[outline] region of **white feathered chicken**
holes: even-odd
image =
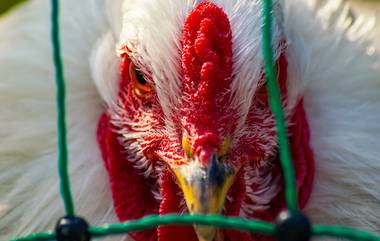
[[[70,156],[70,172],[77,213],[96,225],[134,219],[148,214],[177,212],[206,213],[219,213],[271,221],[283,207],[283,187],[278,161],[273,117],[269,109],[264,83],[261,51],[261,1],[224,0],[205,1],[187,0],[121,0],[115,1],[93,0],[63,0],[61,9],[62,49],[68,92],[68,132]],[[275,3],[274,48],[279,73],[278,77],[288,122],[288,128],[296,171],[299,202],[314,223],[340,224],[380,232],[380,144],[380,78],[379,57],[374,39],[380,39],[373,20],[356,19],[343,1],[318,1],[286,0]],[[0,240],[7,239],[37,231],[52,229],[57,219],[64,214],[59,194],[59,181],[56,169],[56,148],[55,91],[50,38],[50,9],[48,0],[34,0],[0,19]],[[154,230],[130,234],[137,241],[156,240],[167,241],[181,237],[185,240],[219,240],[259,240],[260,237],[233,231],[177,227]]]

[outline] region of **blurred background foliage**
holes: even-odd
[[[4,13],[5,12],[9,9],[15,5],[16,5],[22,2],[24,2],[27,0],[0,0],[0,14]]]

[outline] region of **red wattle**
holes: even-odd
[[[98,142],[102,155],[106,167],[109,175],[109,179],[112,192],[112,196],[114,203],[115,212],[121,221],[125,221],[140,218],[144,216],[157,213],[159,203],[154,198],[151,189],[155,182],[152,178],[146,179],[141,175],[139,171],[134,168],[131,162],[126,159],[124,148],[119,142],[118,135],[112,131],[116,128],[110,122],[108,115],[104,114],[99,121],[97,134]],[[157,240],[156,233],[154,230],[146,230],[146,231],[131,233],[129,234],[137,241],[153,241]]]

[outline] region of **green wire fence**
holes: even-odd
[[[298,205],[294,170],[288,141],[283,109],[281,102],[279,88],[276,79],[276,70],[273,57],[272,40],[272,0],[263,0],[263,4],[262,17],[263,21],[262,30],[262,51],[264,58],[265,69],[270,106],[275,118],[277,131],[281,166],[283,170],[285,187],[285,198],[288,209],[292,211],[298,211]],[[135,220],[122,223],[107,225],[99,227],[89,227],[88,230],[92,238],[98,238],[110,235],[115,235],[157,227],[161,225],[209,225],[221,228],[230,228],[260,234],[272,236],[276,234],[276,224],[256,220],[250,220],[234,217],[227,217],[219,215],[176,215],[172,214],[163,216],[154,215]],[[57,88],[57,107],[58,113],[57,117],[58,131],[58,169],[59,173],[61,194],[67,216],[75,216],[75,211],[73,201],[70,189],[70,184],[68,172],[68,155],[66,135],[65,112],[65,86],[62,59],[61,60],[59,21],[59,0],[51,0],[52,6],[52,40],[55,71],[55,76]],[[342,226],[313,225],[311,232],[312,236],[317,237],[333,237],[359,241],[380,241],[380,235],[370,233]],[[23,237],[14,239],[10,241],[21,241],[56,240],[56,233],[52,231],[44,233],[36,233]]]

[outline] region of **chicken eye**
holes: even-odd
[[[133,88],[135,94],[139,97],[143,98],[147,97],[150,92],[152,91],[152,87],[151,86],[146,80],[144,76],[141,72],[141,71],[137,69],[135,65],[131,62],[129,68],[129,74]]]

